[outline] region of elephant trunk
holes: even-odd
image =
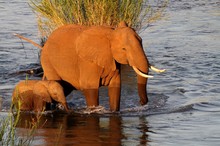
[[[147,82],[148,78],[150,78],[154,76],[149,76],[148,73],[149,69],[149,65],[148,60],[146,56],[142,56],[137,59],[138,63],[135,63],[136,65],[137,66],[133,67],[134,71],[135,69],[135,67],[143,74],[139,74],[135,71],[137,73],[137,82],[138,92],[140,99],[140,104],[143,105],[147,104],[148,100],[147,93]]]
[[[143,105],[147,104],[148,100],[147,93],[147,80],[149,79],[140,75],[137,75],[137,80],[138,92],[140,99],[140,104]],[[148,74],[148,64],[147,66],[148,62],[144,67],[140,68],[140,69],[143,73]]]
[[[147,93],[147,89],[146,84],[147,86],[147,78],[141,77],[143,76],[138,75],[137,80],[138,93],[140,98],[140,104],[143,105],[147,104],[148,100]]]

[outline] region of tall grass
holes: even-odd
[[[62,25],[69,24],[93,25],[106,25],[115,27],[120,21],[124,21],[130,26],[136,29],[140,29],[142,26],[159,19],[163,11],[167,4],[168,0],[158,0],[153,4],[160,4],[160,7],[154,7],[149,4],[148,0],[29,0],[29,4],[37,15],[38,21],[38,25],[42,36],[48,36],[53,30]]]

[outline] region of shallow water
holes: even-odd
[[[58,142],[62,145],[85,145],[93,143],[95,145],[161,145],[165,146],[178,145],[219,145],[220,141],[220,74],[220,2],[217,0],[171,0],[163,19],[153,24],[140,34],[143,39],[143,43],[147,56],[151,63],[161,68],[167,69],[167,72],[163,74],[157,74],[151,73],[156,77],[149,79],[148,88],[149,104],[142,107],[138,103],[135,75],[129,66],[123,66],[122,73],[122,92],[121,109],[120,113],[113,114],[108,112],[108,99],[106,90],[103,86],[100,91],[100,102],[101,106],[95,109],[96,114],[85,109],[85,100],[80,92],[76,91],[71,95],[67,97],[69,106],[74,109],[75,112],[69,115],[57,112],[45,114],[42,119],[43,124],[45,119],[47,121],[37,132],[32,145],[53,145]],[[13,87],[19,80],[27,78],[25,74],[13,74],[18,71],[37,67],[39,62],[38,55],[39,50],[28,43],[24,42],[13,36],[13,33],[19,33],[39,43],[36,21],[35,17],[25,0],[15,1],[13,2],[0,0],[0,96],[3,100],[2,106],[2,110],[0,118],[6,116],[9,109],[11,100],[10,98]],[[21,122],[18,126],[17,133],[21,136],[27,130],[24,125],[25,122]],[[30,119],[33,115],[23,113],[22,119]]]

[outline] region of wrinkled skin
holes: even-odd
[[[138,35],[133,29],[128,27],[123,21],[116,29],[102,26],[93,26],[89,27],[76,25],[69,25],[63,26],[54,31],[49,37],[42,50],[41,59],[42,66],[47,80],[65,80],[78,90],[82,90],[86,98],[87,106],[95,106],[99,105],[98,90],[101,85],[108,86],[109,101],[110,105],[110,110],[115,111],[120,110],[120,91],[121,89],[120,64],[128,64],[137,68],[143,73],[148,74],[148,70],[149,66],[147,58],[143,50],[141,38]],[[148,101],[146,89],[147,79],[137,75],[138,92],[140,97],[140,103],[144,106]]]
[[[20,81],[16,86],[13,92],[12,97],[12,101],[15,106],[18,106],[20,100],[21,105],[20,108],[23,111],[35,111],[39,112],[45,109],[46,107],[46,103],[52,103],[52,100],[54,100],[60,103],[64,106],[65,110],[68,111],[68,107],[66,101],[66,99],[64,95],[63,89],[61,85],[55,81],[50,81],[32,80],[29,80],[25,81]]]

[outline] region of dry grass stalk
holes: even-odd
[[[158,6],[156,10],[150,6],[148,0],[30,0],[30,6],[32,7],[38,18],[38,24],[40,32],[43,37],[47,37],[53,30],[60,26],[67,24],[78,24],[91,26],[92,25],[107,25],[115,27],[120,21],[124,21],[129,24],[127,25],[139,30],[142,26],[153,22],[161,17],[163,11],[167,4],[168,0],[158,0],[156,4],[160,3],[160,8]]]

